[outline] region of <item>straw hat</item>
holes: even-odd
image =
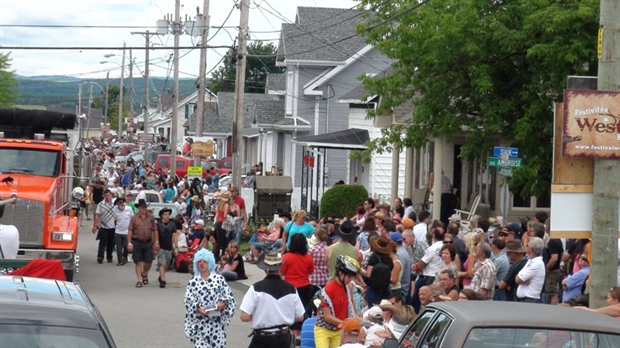
[[[228,191],[226,191],[221,194],[220,201],[222,201],[227,202],[231,197],[231,193]]]

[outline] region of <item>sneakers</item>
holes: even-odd
[[[97,257],[97,262],[100,264],[102,264],[103,260],[103,257]]]

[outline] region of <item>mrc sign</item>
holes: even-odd
[[[620,158],[620,92],[585,90],[564,90],[564,122],[562,142],[562,156],[569,157]]]

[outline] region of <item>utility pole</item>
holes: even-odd
[[[93,100],[92,93],[93,89],[93,85],[91,82],[90,87],[90,92],[88,106],[88,120],[90,120],[91,116],[91,108]]]
[[[130,92],[129,96],[130,102],[130,112],[129,117],[133,119],[134,113],[134,102],[133,98],[134,94],[133,70],[133,65],[134,63],[132,55],[132,49],[130,49],[129,52],[129,74]]]
[[[117,139],[120,143],[122,134],[123,110],[123,89],[125,61],[125,48],[126,44],[124,41],[123,45],[123,49],[121,69],[120,83],[119,100],[118,131],[117,135]]]
[[[590,283],[590,308],[597,308],[606,306],[606,296],[610,288],[616,285],[617,279],[617,259],[619,222],[620,172],[620,160],[601,158],[595,158],[594,167],[593,201],[592,224],[592,243],[590,253],[591,260]],[[620,35],[620,2],[616,0],[600,0],[600,29],[602,33],[602,53],[599,57],[598,74],[598,91],[620,91],[620,46],[618,42]]]
[[[85,127],[84,120],[81,116],[81,102],[82,90],[82,86],[81,82],[78,86],[78,98],[77,115],[80,122],[79,123],[79,129],[81,146],[80,167],[80,176],[85,176],[83,175],[84,161],[84,129]]]
[[[178,109],[179,71],[179,38],[181,29],[180,16],[180,0],[175,0],[175,17],[173,25],[174,42],[173,79],[174,86],[173,97],[171,133],[170,141],[171,147],[170,175],[173,176],[176,174],[176,163],[177,141],[178,115]]]
[[[209,21],[209,0],[204,0],[203,11],[203,18],[201,32],[200,57],[198,88],[197,106],[196,113],[196,136],[201,137],[203,133],[203,123],[205,100],[206,85],[205,82],[206,65],[207,59],[206,48],[208,36]],[[200,166],[200,158],[194,157],[194,166]]]
[[[109,70],[106,74],[106,81],[105,96],[105,100],[104,119],[104,124],[107,126],[109,123],[108,118],[109,98]]]
[[[147,30],[146,32],[131,32],[132,35],[137,34],[144,35],[146,40],[145,49],[145,70],[144,74],[145,84],[145,96],[143,106],[144,123],[143,124],[144,130],[144,134],[149,134],[148,127],[149,129],[149,70],[150,60],[149,56],[150,48],[150,37],[154,35],[159,35],[156,33],[151,33]],[[146,142],[144,145],[144,161],[146,162],[148,159],[148,145]]]
[[[238,39],[239,45],[237,53],[236,81],[235,86],[235,109],[232,134],[233,170],[233,183],[235,187],[239,187],[241,182],[241,175],[243,148],[244,99],[245,77],[247,54],[247,44],[249,13],[249,0],[241,0],[240,4],[241,8],[240,23],[240,27]]]

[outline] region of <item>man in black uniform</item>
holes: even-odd
[[[265,270],[267,274],[266,278],[252,285],[247,292],[240,307],[241,311],[240,319],[244,322],[251,322],[252,338],[249,348],[293,347],[295,343],[295,338],[289,328],[294,322],[301,322],[304,318],[305,310],[294,286],[282,279],[279,274],[282,263],[282,258],[280,254],[274,251],[262,256],[257,263],[258,267]]]
[[[160,288],[165,288],[166,284],[165,277],[166,272],[171,263],[174,247],[173,248],[172,237],[175,232],[176,234],[176,226],[175,222],[170,220],[170,215],[172,211],[170,208],[164,208],[159,211],[159,215],[161,219],[157,224],[157,226],[159,237],[160,248],[157,254],[157,260],[159,273],[160,275],[158,279]]]

